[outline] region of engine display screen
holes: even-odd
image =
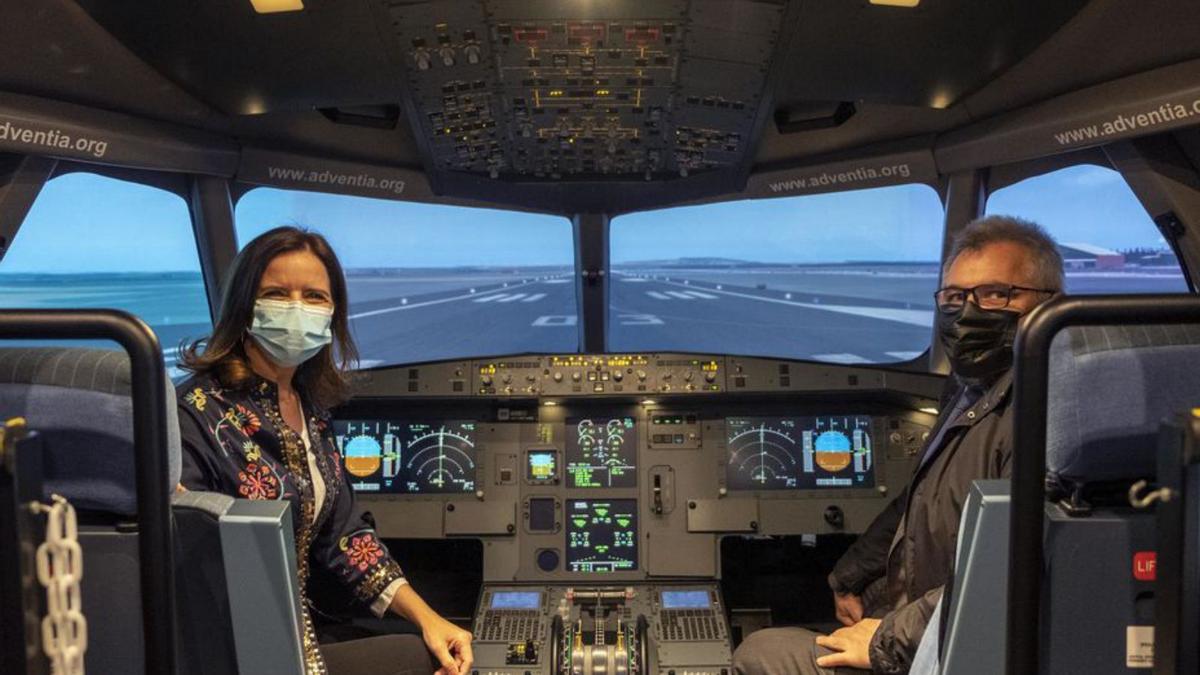
[[[614,417],[610,418],[579,418],[567,420],[565,459],[566,464],[567,486],[571,488],[617,488],[636,487],[636,448],[637,438],[633,417]]]
[[[476,470],[475,421],[462,421],[335,420],[333,424],[337,448],[354,490],[365,493],[416,494],[462,493],[475,491]]]
[[[711,600],[708,592],[703,590],[687,591],[662,591],[661,596],[662,609],[711,609]]]
[[[572,572],[593,573],[605,573],[638,570],[637,543],[637,501],[633,499],[589,499],[585,500],[567,500],[567,550],[566,557],[567,569]]]
[[[875,487],[873,452],[872,420],[870,416],[848,415],[815,417],[732,417],[726,419],[728,456],[727,486],[735,490],[801,490]]]
[[[489,609],[510,609],[537,610],[541,605],[541,593],[536,591],[531,592],[517,591],[498,591],[493,593]]]

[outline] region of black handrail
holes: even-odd
[[[174,568],[170,526],[168,472],[165,451],[168,435],[166,425],[168,400],[165,368],[158,338],[146,324],[132,314],[115,310],[0,310],[0,340],[73,340],[106,339],[119,343],[130,356],[133,412],[133,431],[139,536],[138,544],[143,621],[145,672],[157,675],[176,674]]]
[[[1027,675],[1038,672],[1040,660],[1040,604],[1044,569],[1043,554],[1043,523],[1049,353],[1052,340],[1064,327],[1079,326],[1200,323],[1200,295],[1144,295],[1140,296],[1118,296],[1062,297],[1046,303],[1031,312],[1015,343],[1014,405],[1015,410],[1009,564],[1006,662],[1008,675]]]

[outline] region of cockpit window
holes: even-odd
[[[1032,177],[994,192],[987,201],[987,213],[1017,216],[1032,220],[1043,226],[1057,241],[1065,263],[1067,293],[1075,294],[1150,293],[1187,292],[1187,284],[1176,256],[1119,172],[1106,167],[1083,164]]]
[[[578,315],[574,283],[573,231],[565,217],[485,209],[384,200],[260,187],[245,194],[237,204],[235,215],[239,246],[279,225],[298,225],[324,235],[338,255],[348,279],[351,324],[364,368],[391,364],[525,352],[573,352],[578,350]]]
[[[840,193],[719,203],[629,214],[613,219],[610,232],[612,279],[608,338],[612,351],[668,350],[748,354],[844,363],[893,363],[911,360],[923,354],[930,344],[943,224],[943,205],[932,187],[914,184]]]
[[[173,369],[182,342],[207,336],[211,331],[211,319],[188,206],[181,196],[153,187],[80,171],[56,177],[45,184],[0,264],[0,304],[6,307],[68,309],[116,308],[136,314],[156,332],[163,348],[166,365],[178,376],[179,371]]]

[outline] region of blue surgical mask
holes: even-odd
[[[258,345],[279,365],[286,367],[296,367],[313,357],[332,340],[331,327],[333,308],[309,305],[299,301],[286,301],[266,299],[258,299],[255,304],[252,323],[249,330]]]

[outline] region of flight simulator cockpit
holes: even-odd
[[[729,675],[734,634],[722,584],[721,540],[752,542],[757,536],[860,532],[903,485],[934,418],[929,410],[941,384],[933,377],[842,366],[716,355],[662,354],[530,355],[512,359],[447,362],[373,371],[363,393],[338,411],[333,422],[339,453],[362,505],[374,514],[381,537],[482,541],[483,582],[472,621],[477,670],[482,674],[615,675],[687,673]]]

